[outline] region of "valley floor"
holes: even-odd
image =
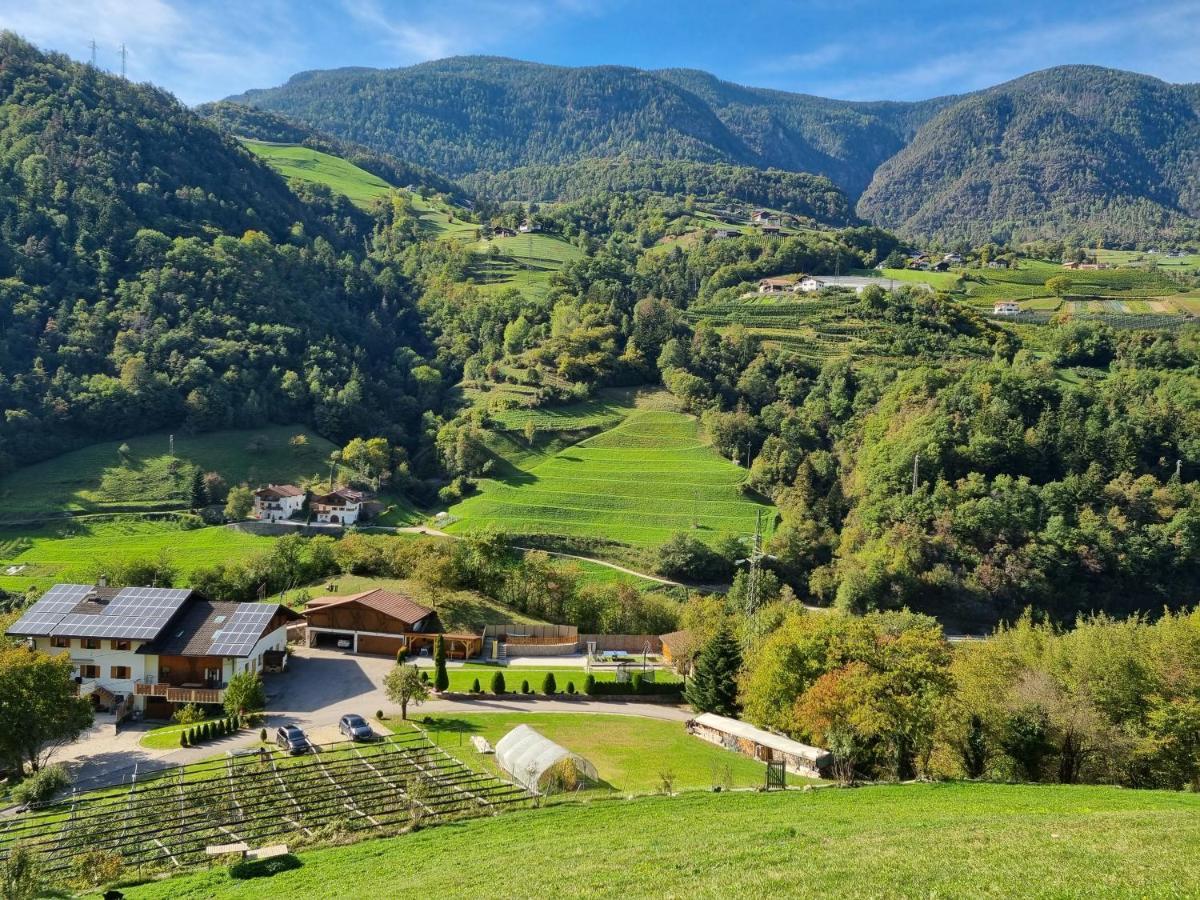
[[[266,878],[237,882],[219,869],[125,890],[129,898],[336,896],[350,886],[360,896],[672,896],[1033,897],[1183,897],[1200,893],[1200,796],[1098,787],[1026,786],[951,783],[778,793],[693,794],[551,806],[300,855],[301,867]]]

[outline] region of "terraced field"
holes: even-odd
[[[470,246],[478,256],[478,261],[474,268],[473,281],[485,291],[495,291],[514,287],[532,299],[539,299],[548,294],[550,278],[566,261],[580,258],[582,254],[579,248],[555,235],[530,233],[478,241]],[[497,255],[490,255],[494,248]]]
[[[745,471],[717,454],[701,437],[696,419],[672,411],[636,410],[618,426],[565,449],[539,463],[504,478],[485,482],[480,493],[451,508],[450,514],[458,519],[449,530],[464,531],[491,525],[513,534],[541,534],[594,537],[635,545],[657,545],[678,531],[693,531],[704,540],[713,540],[724,534],[752,534],[760,509],[768,526],[773,518],[773,507],[742,492]]]

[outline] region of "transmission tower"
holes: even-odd
[[[93,38],[89,44],[91,56],[91,64],[92,68],[96,68],[97,62],[97,46],[96,42]]]
[[[123,42],[120,48],[121,64],[121,78],[126,79],[127,61],[127,47]]]
[[[752,614],[757,610],[759,599],[759,577],[763,560],[776,560],[778,558],[763,552],[762,517],[761,508],[756,514],[756,528],[752,544],[751,551],[746,558],[737,560],[736,565],[747,565],[749,577],[747,600],[747,613]]]

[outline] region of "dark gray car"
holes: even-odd
[[[286,725],[278,728],[275,737],[276,745],[292,754],[301,754],[311,751],[312,747],[307,737],[299,727],[292,725]]]
[[[376,736],[369,724],[363,717],[355,714],[348,714],[341,717],[339,721],[339,731],[349,739],[353,741],[372,741]]]

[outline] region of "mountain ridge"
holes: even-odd
[[[1069,65],[1046,68],[979,91],[915,101],[850,101],[738,84],[694,68],[648,70],[625,66],[568,67],[492,56],[458,56],[390,70],[355,67],[300,72],[279,87],[252,89],[229,100],[287,115],[322,131],[432,169],[450,178],[622,156],[775,169],[826,176],[848,194],[861,216],[911,237],[951,242],[1022,239],[1069,234],[1125,241],[1195,235],[1200,214],[1200,138],[1200,87],[1099,66]],[[1137,105],[1144,101],[1157,114],[1140,116]]]

